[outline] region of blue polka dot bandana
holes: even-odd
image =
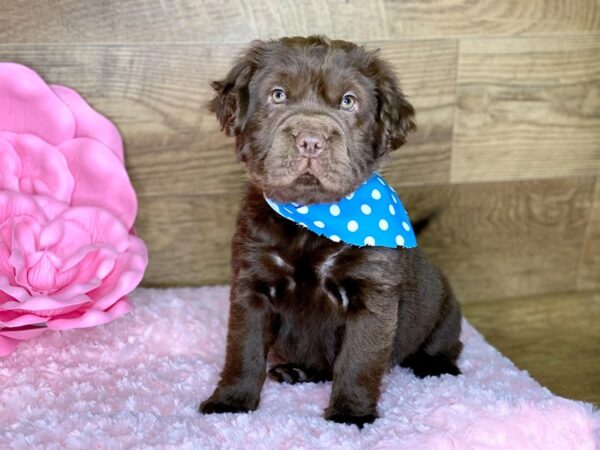
[[[325,203],[306,205],[299,205],[295,203],[280,203],[267,198],[266,200],[270,207],[280,215],[310,230],[335,242],[342,242],[360,247],[369,245],[393,248],[400,247],[412,248],[417,246],[416,237],[412,228],[408,215],[396,193],[379,174],[375,173],[370,179],[365,182],[353,193],[347,195],[336,203]]]

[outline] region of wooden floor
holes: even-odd
[[[564,397],[592,402],[600,407],[600,291],[591,292],[519,298],[494,302],[471,303],[463,305],[463,311],[468,321],[484,335],[486,339],[519,367],[528,371],[530,375],[556,394]]]

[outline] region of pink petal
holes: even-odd
[[[131,244],[127,252],[121,255],[117,258],[115,266],[111,273],[106,277],[98,288],[87,293],[88,296],[94,300],[94,304],[96,308],[106,309],[120,298],[129,293],[139,284],[143,276],[148,263],[148,257],[145,245],[141,239],[131,236]]]
[[[0,357],[3,357],[8,355],[13,352],[16,348],[20,341],[13,339],[8,338],[3,336],[1,330],[0,331]]]
[[[14,282],[15,271],[13,266],[9,262],[10,255],[9,248],[4,242],[0,241],[0,277],[3,276],[7,278],[11,283]],[[0,291],[0,302],[2,299],[2,291]]]
[[[75,224],[90,233],[90,242],[101,244],[107,244],[111,245],[116,249],[118,253],[122,253],[126,251],[129,245],[129,235],[128,230],[120,220],[109,212],[103,209],[95,207],[72,207],[65,210],[58,216],[56,220],[61,220]]]
[[[62,212],[70,206],[63,202],[61,202],[49,196],[37,195],[33,197],[34,201],[39,205],[40,209],[44,212],[46,216],[48,221],[53,220]]]
[[[11,302],[15,300],[20,301],[24,301],[31,296],[30,292],[26,289],[14,283],[14,277],[10,277],[5,275],[0,275],[0,289],[4,294],[9,296],[12,299],[8,301],[3,301],[2,307],[7,303]],[[5,298],[2,300],[6,300]]]
[[[92,233],[77,222],[63,220],[62,215],[58,217],[46,225],[40,234],[39,242],[40,248],[49,250],[61,258],[65,262],[84,248],[93,243],[92,240]]]
[[[8,327],[15,327],[27,325],[38,324],[47,322],[47,317],[40,316],[33,314],[25,314],[21,312],[17,311],[4,311],[0,309],[0,325]]]
[[[22,171],[22,166],[21,161],[16,151],[11,143],[2,137],[3,133],[0,132],[0,190],[7,190],[15,192],[19,192],[19,176]]]
[[[19,172],[15,173],[19,179],[18,191],[27,194],[37,194],[51,196],[62,202],[70,202],[74,186],[74,180],[63,154],[54,146],[50,145],[36,136],[28,134],[17,134],[5,132],[1,134],[4,140],[12,146],[21,163]],[[1,166],[0,170],[5,171]]]
[[[66,158],[71,172],[76,180],[71,202],[72,206],[97,206],[106,209],[114,214],[125,224],[128,229],[132,227],[137,211],[137,199],[126,170],[121,161],[105,146],[93,140],[85,138],[78,138],[65,143],[58,147]]]
[[[26,340],[37,337],[47,331],[47,327],[43,326],[25,326],[21,327],[7,328],[0,329],[0,334],[4,336],[12,339],[21,340]]]
[[[38,136],[48,142],[56,145],[74,137],[76,128],[75,119],[71,111],[67,106],[40,77],[36,72],[22,65],[11,63],[0,63],[0,131],[9,131],[17,133],[28,133]]]
[[[74,253],[69,256],[64,262],[61,268],[63,270],[69,270],[72,268],[76,268],[81,263],[85,265],[82,261],[91,253],[100,252],[100,254],[95,256],[107,257],[114,259],[117,253],[112,245],[92,243],[92,244],[87,245],[80,248]],[[104,274],[99,277],[104,278],[105,274]],[[111,264],[111,268],[109,271],[113,269]],[[77,269],[79,272],[80,268]]]
[[[9,260],[10,264],[14,267],[15,279],[17,284],[26,288],[30,288],[27,278],[28,256],[37,253],[37,236],[39,235],[40,225],[32,219],[27,217],[18,217],[14,219],[13,231],[12,250]]]
[[[8,220],[20,216],[27,216],[32,218],[39,223],[46,223],[47,217],[42,208],[38,204],[36,200],[30,196],[18,193],[4,191],[6,192],[0,192],[0,227]]]
[[[6,356],[14,351],[17,346],[21,341],[37,337],[47,331],[47,328],[43,327],[24,327],[21,329],[14,330],[8,329],[0,329],[0,357]]]
[[[75,137],[87,137],[95,140],[103,144],[111,150],[122,164],[124,160],[122,139],[119,132],[115,125],[105,117],[90,107],[90,105],[74,90],[67,87],[56,85],[49,86],[54,92],[71,110],[76,120],[76,126]]]
[[[113,269],[117,255],[113,248],[106,246],[100,246],[87,253],[85,257],[75,266],[69,270],[69,274],[64,274],[65,277],[70,276],[67,283],[63,283],[60,288],[52,294],[54,298],[59,299],[67,298],[86,293],[95,289],[102,284],[103,280]]]
[[[67,315],[50,319],[48,322],[48,328],[55,330],[62,330],[74,328],[83,328],[90,327],[107,323],[123,315],[133,309],[133,306],[127,298],[123,297],[110,308],[105,311],[93,308],[88,310],[81,314],[77,312]]]
[[[58,300],[52,297],[43,295],[29,297],[23,301],[10,301],[3,303],[2,308],[5,310],[13,310],[29,312],[33,312],[39,315],[45,316],[50,315],[64,314],[70,312],[87,304],[91,304],[92,300],[85,295],[78,296],[67,299]]]
[[[43,294],[48,294],[53,292],[56,288],[57,276],[58,270],[52,258],[46,253],[45,253],[36,264],[28,269],[27,274],[27,280],[33,291]]]

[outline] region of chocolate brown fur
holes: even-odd
[[[257,408],[270,354],[275,363],[268,372],[273,380],[289,383],[334,380],[330,402],[325,412],[325,419],[362,426],[376,419],[381,379],[386,369],[397,364],[412,368],[417,377],[460,373],[455,363],[463,346],[460,342],[461,310],[444,275],[427,262],[419,248],[356,247],[322,238],[275,213],[265,202],[264,194],[279,201],[305,203],[336,201],[351,192],[381,166],[390,150],[400,147],[414,127],[414,111],[398,87],[393,71],[376,53],[343,41],[331,41],[320,36],[253,43],[224,80],[212,83],[217,95],[210,104],[225,131],[236,138],[237,153],[251,176],[242,204],[232,245],[232,283],[226,363],[214,395],[201,404],[202,413],[251,411]],[[349,92],[355,98],[354,110],[342,109],[340,102]],[[302,153],[309,148],[305,136],[315,139],[317,156]],[[284,89],[286,101],[279,103],[279,88]]]

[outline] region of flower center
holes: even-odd
[[[56,281],[58,269],[55,263],[55,256],[48,252],[44,252],[44,253],[36,264],[29,269],[27,273],[27,277],[30,287],[42,294],[47,294],[53,292],[56,288]]]

